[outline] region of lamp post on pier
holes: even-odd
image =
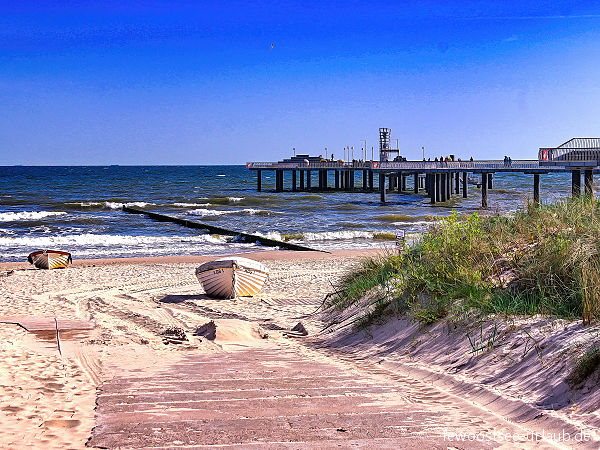
[[[366,139],[362,139],[361,142],[364,142],[364,149],[363,160],[366,160],[367,156],[367,141]]]

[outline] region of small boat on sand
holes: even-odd
[[[49,269],[64,268],[72,262],[71,254],[67,252],[54,250],[45,250],[41,251],[37,251],[28,255],[28,262],[32,264],[37,268],[42,269]]]
[[[196,269],[196,275],[199,281],[202,285],[207,295],[217,298],[229,299],[241,296],[251,296],[257,293],[262,287],[268,276],[268,269],[262,264],[253,260],[241,257],[225,257],[205,263],[200,266]]]

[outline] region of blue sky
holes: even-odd
[[[15,2],[17,6],[0,6],[0,164],[234,164],[252,160],[276,160],[291,155],[293,146],[298,153],[323,154],[325,148],[341,157],[344,145],[354,146],[358,158],[362,138],[377,149],[378,127],[390,127],[403,155],[420,160],[422,146],[430,157],[453,153],[461,157],[490,158],[536,158],[538,147],[557,145],[574,136],[600,136],[600,2],[578,1],[473,1],[404,1],[398,2],[277,2],[273,1],[193,2],[112,1],[98,2]]]

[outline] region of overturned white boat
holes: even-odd
[[[200,266],[196,269],[196,275],[203,287],[207,295],[217,298],[229,299],[241,296],[251,296],[257,293],[262,287],[268,276],[268,269],[262,264],[253,260],[241,257],[225,257],[205,263]]]
[[[71,253],[55,250],[43,250],[31,253],[28,257],[28,262],[37,268],[42,269],[47,269],[66,268],[72,261]]]

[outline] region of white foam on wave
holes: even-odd
[[[246,214],[253,215],[262,213],[265,214],[276,214],[271,211],[262,210],[258,209],[248,208],[240,210],[214,210],[201,208],[186,212],[188,214],[193,215],[197,215],[202,217],[213,216],[217,216],[235,214]]]
[[[176,202],[178,203],[173,203],[172,206],[179,207],[196,207],[209,206],[212,204],[208,203],[184,203]]]
[[[425,227],[431,225],[435,223],[435,221],[401,221],[399,222],[395,222],[391,223],[391,225],[407,227],[414,227],[418,226]]]
[[[366,231],[345,230],[343,231],[321,232],[307,232],[303,233],[303,240],[308,241],[342,240],[368,239],[372,239],[375,233]]]
[[[66,205],[73,205],[83,207],[92,207],[103,206],[104,204],[104,202],[67,202]]]
[[[106,208],[113,209],[121,209],[123,205],[129,207],[137,207],[142,208],[147,206],[151,206],[155,205],[155,203],[145,202],[130,202],[126,203],[112,202],[108,202],[108,201],[104,203]]]
[[[228,197],[228,200],[232,202],[239,202],[245,198],[241,197]]]
[[[73,205],[83,207],[85,208],[100,207],[111,209],[121,209],[123,205],[130,207],[143,207],[155,205],[155,203],[143,202],[127,202],[127,203],[107,201],[100,202],[96,201],[89,202],[67,202],[66,205]]]
[[[65,247],[100,247],[104,248],[117,247],[128,249],[131,247],[166,246],[170,245],[201,244],[226,244],[226,238],[206,234],[194,236],[180,236],[176,237],[168,236],[144,236],[122,235],[113,235],[86,233],[78,234],[43,236],[0,237],[0,247],[17,247],[40,248],[54,247],[58,246]]]
[[[0,222],[7,222],[29,220],[38,220],[42,219],[46,217],[59,216],[67,214],[66,212],[39,211],[21,211],[19,212],[8,212],[0,213]]]
[[[254,235],[263,237],[267,239],[272,239],[274,240],[283,241],[283,238],[281,234],[277,232],[266,232],[268,233],[255,232]]]

